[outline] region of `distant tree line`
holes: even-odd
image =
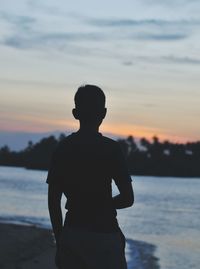
[[[173,143],[169,141],[160,142],[158,137],[153,137],[152,141],[147,140],[146,138],[141,138],[138,142],[131,135],[125,139],[119,139],[118,141],[127,160],[128,165],[131,175],[171,176],[182,177],[200,177],[200,141],[196,142],[190,142],[183,144],[177,143]],[[0,148],[0,165],[23,167],[31,169],[35,169],[48,170],[52,154],[58,143],[64,139],[66,135],[61,134],[57,140],[53,135],[45,138],[34,144],[30,141],[25,149],[17,152],[15,151],[11,151],[7,145]]]

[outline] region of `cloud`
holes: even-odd
[[[26,31],[31,29],[32,25],[36,22],[36,19],[30,16],[25,16],[10,14],[3,12],[0,13],[0,18],[7,22],[7,23],[11,24],[17,28],[19,30],[26,30]]]
[[[36,33],[32,32],[27,35],[25,34],[19,35],[15,35],[8,37],[5,38],[2,42],[4,45],[12,47],[18,49],[41,48],[45,46],[47,48],[51,47],[52,48],[56,49],[56,48],[60,50],[62,48],[66,47],[72,42],[78,43],[81,41],[94,42],[98,41],[98,42],[105,39],[104,35],[99,33],[85,32],[87,33],[70,33],[66,32],[62,33]]]
[[[12,35],[8,37],[5,37],[1,44],[18,49],[23,49],[40,48],[44,47],[49,48],[53,48],[58,50],[67,48],[71,44],[77,44],[81,45],[84,41],[87,45],[87,43],[96,42],[103,42],[117,40],[135,40],[142,41],[140,40],[159,41],[176,41],[188,38],[187,34],[180,33],[168,34],[160,33],[156,34],[152,33],[135,33],[137,34],[131,33],[132,34],[127,33],[119,35],[114,34],[109,36],[103,33],[92,32],[80,33],[70,33],[66,32],[60,33],[40,33],[28,32],[30,33],[25,33],[17,35]]]
[[[3,84],[13,85],[17,85],[21,86],[22,85],[27,86],[31,85],[35,86],[52,87],[66,87],[66,83],[57,82],[53,82],[37,80],[30,80],[18,79],[8,78],[4,78],[0,77],[0,82]]]
[[[200,21],[198,20],[172,20],[152,19],[144,19],[140,20],[128,19],[103,19],[85,18],[84,21],[89,24],[93,26],[102,27],[134,27],[151,26],[166,27],[184,26],[189,26],[200,25]]]
[[[25,43],[23,39],[18,37],[19,36],[13,36],[11,37],[5,38],[2,42],[3,46],[4,45],[18,49],[23,49],[29,47],[26,45],[28,45],[26,41]]]
[[[59,50],[64,49],[68,47],[69,43],[79,44],[81,42],[85,42],[85,44],[92,42],[103,42],[119,40],[130,40],[128,41],[136,40],[140,41],[143,40],[156,41],[154,42],[164,41],[168,41],[168,42],[181,40],[187,38],[188,34],[181,31],[177,32],[173,30],[154,29],[150,27],[149,28],[145,27],[146,30],[142,29],[141,30],[135,29],[129,29],[126,31],[99,31],[95,30],[84,32],[45,32],[39,29],[36,30],[32,27],[36,21],[34,18],[32,18],[21,16],[16,16],[12,18],[9,16],[4,16],[4,18],[12,24],[16,24],[17,29],[16,33],[12,33],[4,38],[4,40],[0,42],[7,46],[12,47],[18,49],[26,49],[48,47]],[[147,25],[151,26],[154,25],[158,26],[163,25],[170,23],[165,21],[150,20],[140,21],[133,21],[126,20],[122,21],[116,21],[114,25],[128,25],[126,26],[135,25]],[[113,20],[111,21],[111,25],[113,25]]]
[[[156,34],[152,33],[141,33],[137,35],[137,39],[141,40],[145,40],[160,41],[175,41],[185,39],[189,36],[187,34],[179,33],[168,33],[170,34],[160,33]]]
[[[124,61],[122,64],[126,66],[132,66],[133,64],[133,62],[128,60],[129,61]]]
[[[200,65],[200,58],[193,58],[186,56],[184,57],[180,57],[171,55],[169,56],[164,56],[160,58],[166,62],[168,62],[178,64],[185,64],[196,65]]]
[[[122,62],[123,65],[130,67],[134,65],[135,64],[141,63],[154,64],[164,64],[171,63],[169,64],[192,65],[200,65],[200,58],[194,58],[187,56],[182,56],[168,55],[166,56],[161,56],[157,57],[149,56],[137,56],[133,57],[128,60]]]
[[[37,22],[36,18],[25,16],[21,16],[10,14],[4,13],[0,13],[0,18],[7,22],[7,23],[12,25],[12,30],[14,26],[14,30],[1,39],[1,44],[18,49],[22,49],[41,48],[45,46],[46,48],[51,47],[59,50],[67,45],[71,42],[78,43],[82,41],[87,41],[91,42],[100,41],[106,39],[103,33],[87,31],[88,32],[69,32],[65,31],[61,32],[48,31],[44,28],[38,28],[36,24]]]
[[[195,27],[200,27],[200,20],[173,20],[151,19],[136,20],[132,19],[103,19],[89,18],[85,18],[84,21],[90,25],[96,27],[100,28],[101,30],[106,29],[106,31],[112,31],[112,35],[118,33],[118,36],[121,36],[126,39],[142,40],[163,41],[176,41],[185,39],[191,36]]]
[[[172,7],[170,6],[181,5],[186,5],[197,4],[197,5],[199,4],[199,0],[189,0],[191,1],[185,0],[164,0],[166,1],[158,0],[141,0],[145,3],[152,5],[156,5],[165,6],[165,7],[167,6]]]
[[[200,21],[194,20],[177,20],[147,19],[140,20],[126,19],[96,19],[78,16],[77,19],[83,26],[77,27],[73,32],[65,31],[59,31],[59,24],[57,30],[52,31],[42,27],[41,24],[37,24],[39,19],[30,16],[22,16],[4,13],[0,13],[0,18],[14,26],[15,26],[16,30],[9,33],[1,39],[1,44],[17,49],[24,49],[53,50],[61,52],[64,51],[71,55],[85,56],[86,55],[94,55],[100,57],[107,57],[116,58],[116,56],[110,47],[113,44],[117,41],[130,42],[134,41],[165,42],[177,42],[189,38],[193,33],[190,28],[197,25],[200,26]],[[169,62],[179,64],[199,64],[199,60],[188,57],[177,57],[171,56],[155,57],[137,56],[129,59],[128,51],[123,59],[120,55],[120,51],[117,51],[118,58],[121,58],[120,62],[126,66],[131,66],[135,64],[135,62],[156,62]],[[101,50],[103,46],[99,46],[99,42],[104,43],[104,53]],[[97,27],[97,29],[93,27],[85,28],[89,25]],[[84,31],[79,31],[84,28]],[[110,45],[106,47],[107,43]],[[121,54],[124,53],[122,49]]]
[[[140,105],[142,106],[150,108],[153,108],[158,107],[158,104],[152,103],[144,103],[142,104]]]

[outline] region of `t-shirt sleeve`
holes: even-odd
[[[119,144],[117,142],[114,150],[113,163],[113,179],[115,183],[118,187],[123,184],[125,184],[132,181],[130,174],[128,169],[127,162],[123,153],[121,149]]]
[[[51,159],[50,165],[47,176],[46,182],[47,184],[51,183],[56,184],[61,184],[61,175],[60,177],[61,169],[61,165],[60,156],[58,148],[57,148],[54,152]]]

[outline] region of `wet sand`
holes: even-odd
[[[53,242],[52,232],[50,230],[34,227],[36,226],[25,226],[10,224],[0,224],[0,269],[42,269],[46,268],[51,269],[56,269],[56,266],[54,264],[55,248],[55,244]],[[154,247],[148,245],[143,242],[136,241],[127,239],[127,243],[129,246],[129,253],[131,254],[132,260],[129,264],[129,268],[132,269],[137,268],[144,269],[148,268],[155,269],[159,269],[157,257],[153,257]]]
[[[39,228],[32,226],[25,226],[9,224],[0,224],[0,269],[41,269],[39,268],[57,269],[54,265],[55,246],[53,243],[52,235],[50,230]]]

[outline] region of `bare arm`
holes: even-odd
[[[114,197],[113,198],[114,207],[117,209],[120,209],[130,207],[133,205],[134,201],[134,194],[131,182],[128,182],[127,180],[127,182],[120,185],[118,185],[118,187],[120,194],[119,194]]]
[[[63,224],[63,221],[61,207],[61,202],[62,192],[59,187],[55,184],[49,184],[48,191],[48,206],[51,222],[55,238],[57,249],[59,245],[59,239]]]

